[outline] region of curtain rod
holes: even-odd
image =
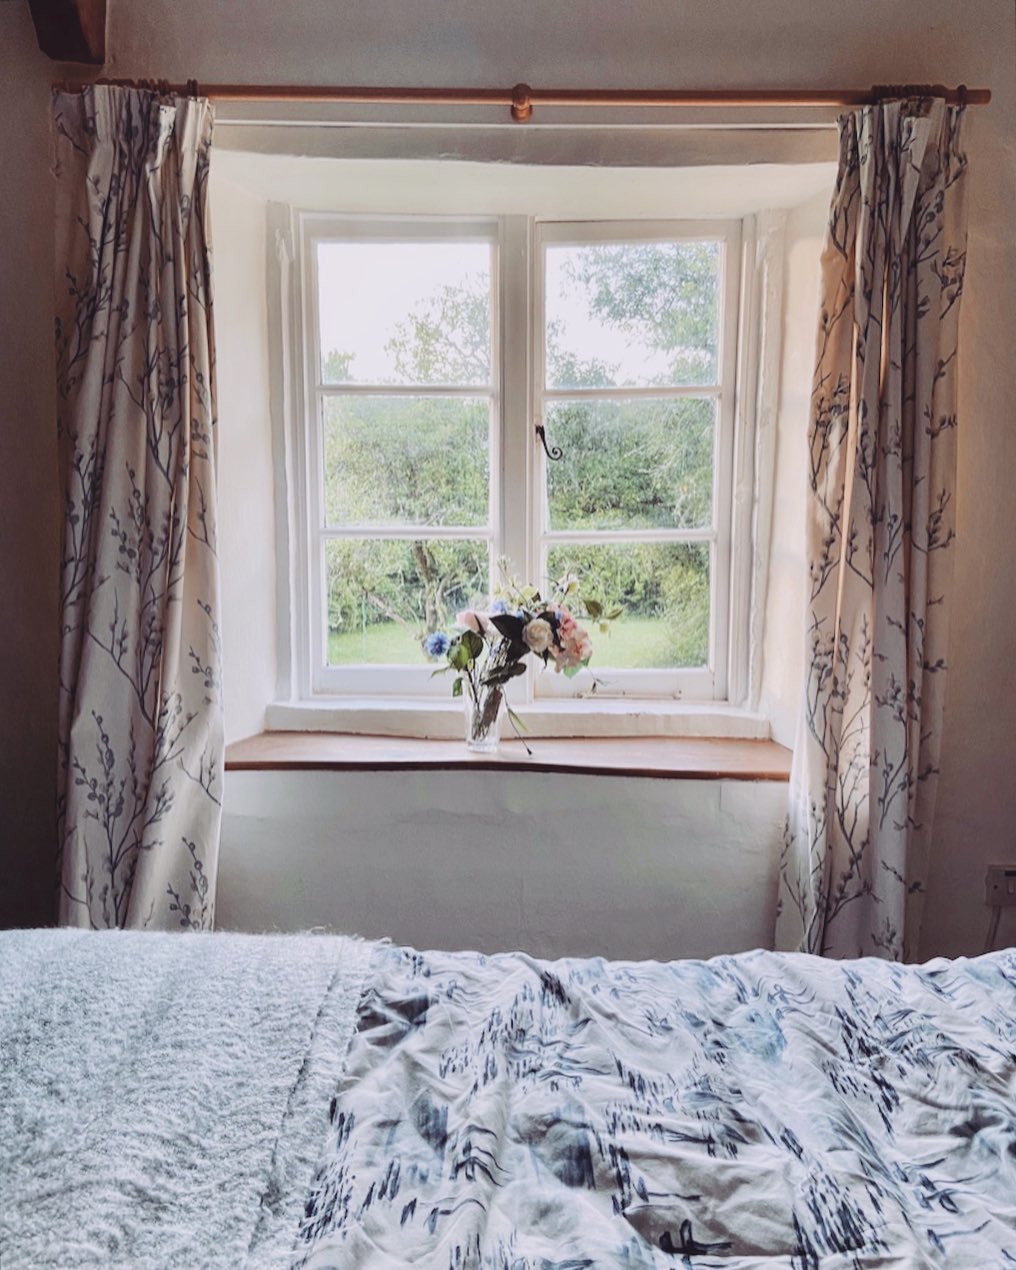
[[[956,106],[989,104],[992,95],[989,89],[948,88],[939,84],[876,85],[869,89],[731,90],[535,89],[521,82],[510,89],[484,88],[455,88],[345,87],[250,84],[201,84],[200,95],[219,101],[327,102],[359,104],[404,104],[508,106],[516,123],[531,120],[535,106],[600,107],[755,107],[862,106],[893,98],[939,97]],[[163,81],[101,79],[93,82],[103,85],[150,88],[168,94],[199,96],[199,85],[195,79],[184,85],[171,85]],[[83,86],[64,85],[73,92]]]

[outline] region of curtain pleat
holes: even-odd
[[[215,471],[215,356],[207,180],[213,120],[208,102],[129,88],[93,85],[79,93],[54,94],[53,123],[57,193],[56,322],[59,457],[63,506],[59,741],[60,922],[93,927],[210,928],[213,918],[223,764]]]

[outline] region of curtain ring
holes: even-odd
[[[198,85],[197,80],[192,78],[187,81],[186,91],[188,96],[193,99],[197,99],[198,95]]]
[[[957,90],[958,106],[959,110],[965,110],[967,106],[968,96],[968,90],[966,84],[960,84]]]

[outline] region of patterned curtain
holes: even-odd
[[[913,958],[917,948],[939,763],[954,522],[958,321],[965,263],[964,158],[959,142],[962,112],[928,101],[888,103],[858,111],[841,120],[839,170],[822,261],[822,297],[809,435],[807,670],[791,783],[791,800],[781,864],[776,946],[841,957]]]
[[[64,514],[61,566],[60,763],[58,804],[61,856],[60,921],[94,927],[208,928],[212,926],[223,762],[215,479],[215,370],[207,181],[213,117],[208,102],[125,88],[97,86],[53,97],[57,194],[56,335],[60,464]]]

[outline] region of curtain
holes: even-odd
[[[223,762],[215,479],[215,366],[207,183],[213,116],[207,102],[130,88],[95,86],[75,94],[55,94],[53,122],[57,192],[56,335],[60,475],[63,500],[59,741],[60,921],[83,927],[204,928],[212,926]]]
[[[842,957],[912,958],[916,955],[939,765],[955,508],[957,337],[965,261],[964,159],[959,140],[962,112],[937,99],[870,106],[841,119],[839,169],[822,260],[822,294],[809,432],[808,571],[805,684],[791,779],[790,805],[780,868],[776,947]]]

